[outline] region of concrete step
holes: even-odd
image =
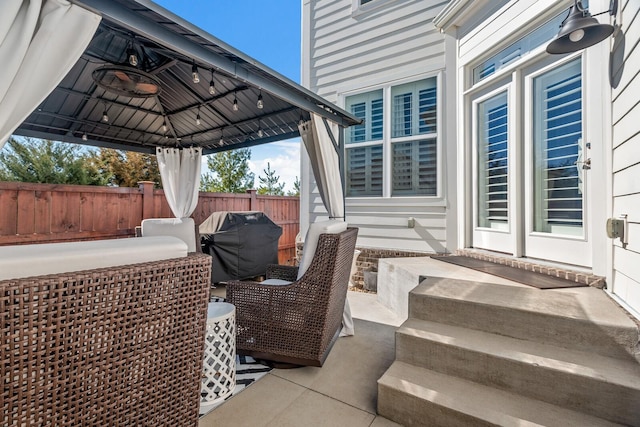
[[[451,427],[504,426],[523,427],[528,426],[571,427],[599,427],[620,425],[608,421],[546,403],[443,374],[396,361],[378,382],[378,413],[382,416],[408,427],[413,426],[442,426]]]
[[[625,424],[640,422],[640,365],[634,361],[613,358],[489,333],[455,326],[409,318],[396,332],[396,360],[519,394],[605,419]]]
[[[582,351],[594,352],[607,356],[624,359],[635,358],[640,361],[638,327],[620,307],[616,304],[601,290],[591,287],[543,290],[522,286],[512,286],[436,277],[426,279],[412,291],[409,300],[409,317],[475,329],[527,340],[556,345]]]

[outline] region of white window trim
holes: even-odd
[[[376,85],[338,93],[337,100],[338,105],[346,109],[346,97],[383,89],[383,139],[379,140],[345,144],[345,149],[378,145],[383,144],[383,196],[346,196],[346,200],[365,200],[374,202],[383,200],[416,199],[434,201],[436,205],[440,206],[445,198],[443,181],[445,176],[443,168],[444,163],[443,120],[444,109],[443,88],[443,70],[421,74]],[[391,196],[392,142],[409,141],[436,138],[436,158],[437,176],[436,195],[431,196],[419,195]],[[391,126],[391,108],[392,104],[391,93],[391,87],[427,79],[436,77],[436,97],[437,101],[436,116],[436,132],[406,137],[391,138],[392,131]],[[376,1],[385,2],[385,0],[373,0]]]

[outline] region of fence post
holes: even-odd
[[[142,219],[152,218],[154,214],[154,181],[138,181],[139,188],[142,192]]]
[[[250,210],[253,211],[257,211],[258,209],[257,198],[256,194],[257,194],[255,189],[246,190],[246,192],[250,194]]]

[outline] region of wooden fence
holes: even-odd
[[[153,189],[153,182],[142,182],[138,188],[116,188],[108,187],[0,182],[0,245],[86,240],[127,237],[134,236],[136,228],[144,218],[173,217],[162,189]],[[244,194],[200,193],[198,205],[192,216],[198,225],[215,211],[262,211],[284,230],[279,242],[279,263],[291,263],[295,256],[295,237],[299,230],[299,201],[297,197],[257,195],[254,189]]]

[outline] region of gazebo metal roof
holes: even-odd
[[[103,19],[89,46],[69,73],[58,86],[15,132],[20,135],[143,152],[154,153],[156,147],[179,147],[201,146],[204,154],[256,145],[299,136],[298,123],[309,118],[310,112],[314,112],[344,127],[360,123],[359,119],[152,2],[147,0],[71,0],[75,3],[102,15]],[[139,59],[137,69],[149,74],[159,82],[160,93],[146,98],[125,96],[103,88],[94,81],[91,73],[104,65],[129,66],[128,55],[133,48]],[[200,83],[194,83],[192,77],[193,64],[198,68]],[[216,94],[208,93],[211,79],[215,82]],[[261,94],[264,108],[258,108],[257,101]],[[108,123],[102,120],[105,110],[108,115]],[[238,105],[237,111],[233,109],[234,98]],[[199,114],[200,124],[195,123]]]

